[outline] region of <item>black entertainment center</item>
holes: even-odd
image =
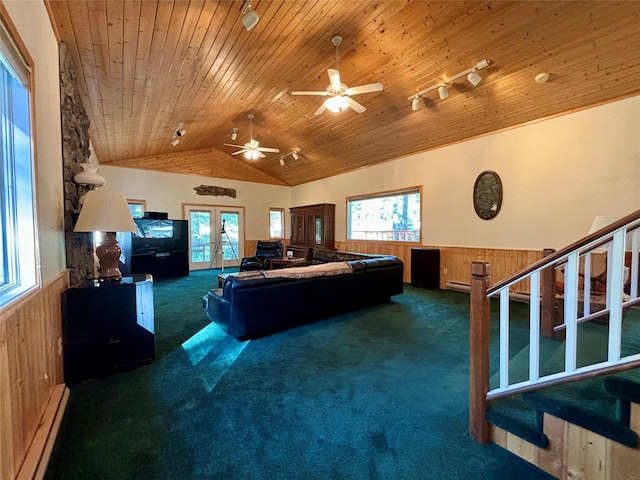
[[[123,275],[150,274],[155,278],[185,276],[189,275],[188,241],[188,220],[171,220],[166,218],[166,214],[161,214],[154,212],[146,212],[145,218],[133,218],[139,230],[134,233],[118,233],[118,238],[122,251],[119,267]]]

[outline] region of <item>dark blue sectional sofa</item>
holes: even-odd
[[[229,335],[241,339],[250,338],[378,303],[389,301],[391,296],[403,293],[403,262],[395,256],[374,255],[322,250],[314,252],[313,261],[305,266],[286,269],[252,272],[242,272],[237,275],[226,278],[221,288],[209,291],[203,299],[203,306],[210,320],[216,323]]]

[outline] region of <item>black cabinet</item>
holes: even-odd
[[[68,288],[63,295],[63,357],[65,382],[70,384],[120,371],[128,370],[152,361],[154,357],[154,322],[153,283],[151,277],[144,275],[123,277],[121,281],[107,282],[96,280],[88,280]]]
[[[123,275],[150,274],[155,278],[189,276],[188,225],[187,220],[147,219],[136,218],[135,221],[138,231],[134,233],[118,233],[117,237],[122,249],[122,254],[119,264],[119,268]]]
[[[440,278],[440,251],[437,249],[411,248],[411,286],[420,287],[428,289],[438,289]]]
[[[160,278],[182,276],[189,276],[189,263],[187,251],[179,251],[177,252],[159,252],[153,253],[132,255],[130,258],[131,264],[131,273],[138,274],[145,273],[149,273],[155,278]]]

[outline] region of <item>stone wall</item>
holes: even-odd
[[[76,73],[71,57],[65,44],[60,43],[60,79],[62,146],[65,207],[65,218],[64,222],[67,266],[70,270],[70,283],[74,284],[81,280],[94,277],[95,273],[92,235],[85,233],[74,233],[73,228],[79,212],[79,198],[86,192],[86,188],[77,184],[73,180],[74,175],[83,170],[78,164],[88,162],[90,157],[89,138],[89,123],[77,86]]]

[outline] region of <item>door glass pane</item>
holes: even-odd
[[[204,211],[190,211],[190,223],[191,253],[191,262],[211,262],[211,216],[210,212]]]
[[[315,217],[315,243],[319,245],[322,244],[322,221],[321,217]]]
[[[220,214],[223,222],[222,243],[223,261],[234,260],[239,260],[238,254],[239,224],[239,214],[231,212],[224,212]]]

